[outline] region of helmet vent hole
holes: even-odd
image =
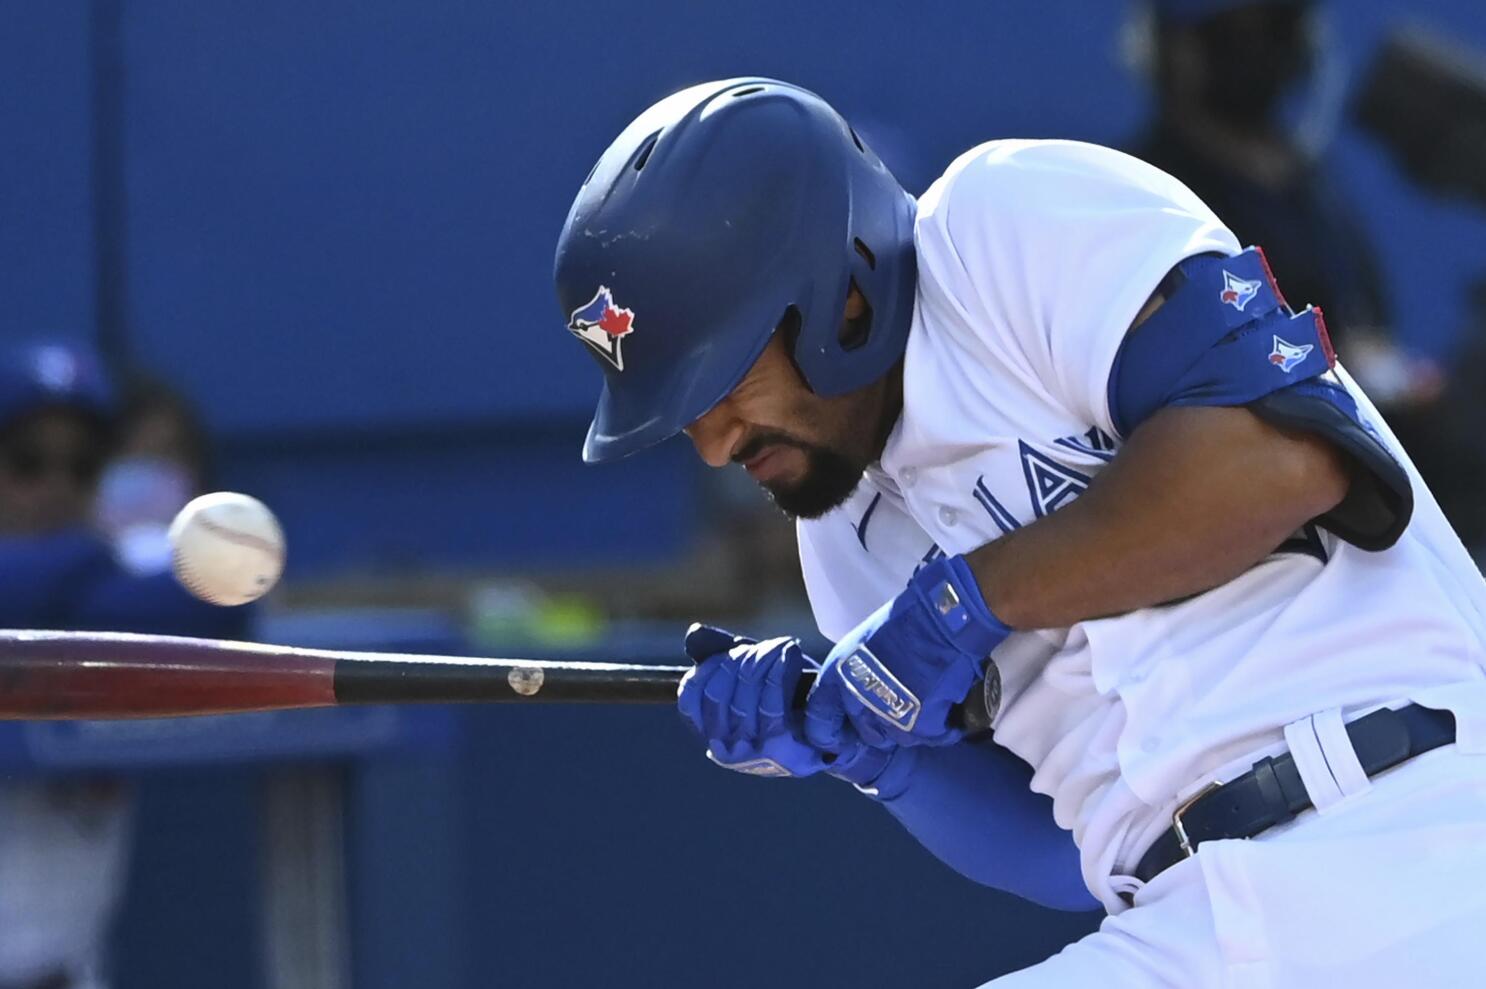
[[[647,162],[658,140],[659,132],[648,138],[642,149],[636,158],[633,167],[636,172],[642,170]]]
[[[854,278],[850,282],[850,294],[854,294],[862,299],[862,307],[859,314],[849,317],[844,316],[838,331],[838,343],[844,351],[852,351],[858,349],[868,341],[872,325],[872,308],[860,292]]]
[[[866,151],[865,147],[853,127],[848,124],[848,130],[852,140],[859,151],[865,154]]]
[[[854,247],[857,252],[866,262],[871,270],[875,270],[875,254],[864,243],[860,238],[854,239]]]
[[[730,94],[732,98],[737,98],[754,94],[763,91],[765,87],[761,86],[751,86],[738,90],[734,91]]]

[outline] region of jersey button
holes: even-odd
[[[899,477],[902,486],[907,487],[911,487],[915,484],[917,477],[917,472],[915,468],[911,467],[906,467],[901,470]]]
[[[956,510],[947,506],[942,506],[939,510],[938,515],[940,522],[947,527],[952,527],[956,525],[958,521],[958,514]]]

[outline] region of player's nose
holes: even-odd
[[[686,428],[685,433],[692,441],[700,458],[709,466],[715,468],[726,467],[731,461],[731,456],[742,436],[745,428],[742,422],[733,417],[725,410],[725,403],[714,408]]]

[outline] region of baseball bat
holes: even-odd
[[[365,704],[506,702],[535,703],[674,703],[679,682],[691,666],[578,661],[464,657],[383,652],[339,651],[158,635],[17,630],[0,630],[0,720],[157,718]],[[990,722],[976,690],[959,716],[967,731],[983,730]],[[803,679],[795,701],[801,705],[813,679]]]

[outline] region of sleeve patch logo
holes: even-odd
[[[1240,278],[1225,269],[1223,273],[1224,287],[1220,294],[1220,301],[1230,305],[1242,312],[1258,293],[1262,283],[1256,280],[1252,281]]]
[[[1274,349],[1269,357],[1269,362],[1285,373],[1289,373],[1309,355],[1315,346],[1311,344],[1298,346],[1289,343],[1276,335],[1273,338]]]
[[[568,328],[576,336],[588,344],[618,370],[622,371],[624,367],[621,344],[624,337],[633,332],[634,311],[616,306],[610,288],[601,285],[592,300],[576,310],[570,316]]]
[[[867,646],[861,645],[835,667],[849,691],[873,713],[903,731],[911,731],[921,710],[921,703],[877,658]]]

